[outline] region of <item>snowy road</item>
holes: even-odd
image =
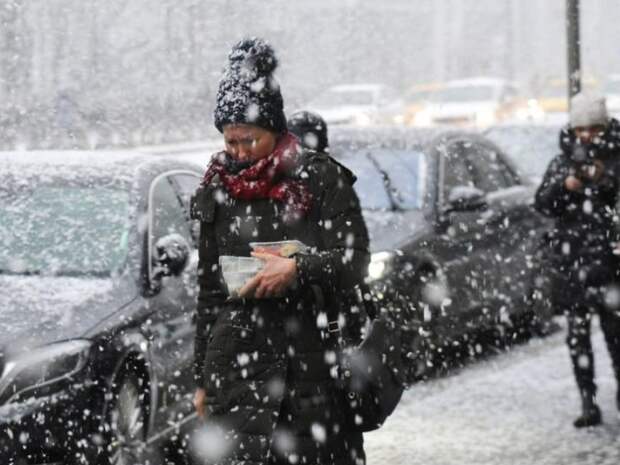
[[[564,340],[566,328],[545,339],[535,339],[508,352],[471,364],[459,372],[415,386],[406,393],[397,410],[381,430],[365,435],[368,465],[392,464],[454,465],[567,465],[578,464],[617,465],[620,461],[620,422],[615,405],[615,382],[602,335],[597,320],[592,328],[599,395],[598,399],[603,415],[604,425],[587,431],[574,429],[572,422],[578,411],[579,401]]]

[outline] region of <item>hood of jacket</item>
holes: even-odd
[[[561,130],[559,138],[559,146],[562,152],[570,159],[577,162],[585,162],[589,159],[597,158],[602,159],[620,155],[620,123],[616,118],[611,118],[602,136],[588,144],[580,144],[573,129],[567,125]]]

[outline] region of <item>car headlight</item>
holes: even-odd
[[[401,125],[405,124],[406,118],[404,114],[398,114],[392,117],[392,119],[393,123],[397,125]]]
[[[479,126],[489,126],[495,123],[496,119],[496,114],[495,110],[491,109],[484,109],[476,112],[476,124]]]
[[[29,391],[46,387],[61,380],[69,378],[84,368],[88,358],[91,342],[84,340],[75,340],[45,346],[7,360],[4,366],[0,380],[0,403],[11,400]]]
[[[384,276],[389,267],[389,263],[393,257],[393,253],[389,252],[379,252],[371,255],[371,259],[370,263],[368,267],[368,281],[374,281],[380,279]]]
[[[412,123],[416,126],[428,126],[432,125],[433,121],[433,114],[431,110],[427,109],[418,112],[415,116]]]
[[[363,112],[359,113],[357,113],[354,118],[354,122],[356,125],[367,126],[371,124],[372,122],[372,118],[370,114]]]

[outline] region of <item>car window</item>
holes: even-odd
[[[509,154],[521,173],[530,177],[542,177],[551,159],[558,153],[558,139],[559,127],[553,126],[545,126],[539,127],[528,126],[524,127],[494,127],[484,134],[503,149],[504,153]]]
[[[380,172],[372,161],[367,156],[368,151],[365,150],[354,153],[350,153],[340,161],[352,171],[357,178],[354,188],[359,198],[362,209],[371,210],[390,210],[392,206],[385,184],[384,179]]]
[[[179,197],[173,188],[170,178],[166,176],[158,179],[152,188],[152,202],[151,206],[152,224],[152,229],[150,235],[150,239],[155,242],[162,237],[172,234],[179,234],[187,240],[188,244],[192,244],[193,240],[190,232],[190,226],[183,206]]]
[[[466,149],[461,141],[456,143],[452,143],[446,146],[443,155],[444,164],[443,169],[443,183],[442,190],[444,199],[448,199],[451,190],[457,187],[476,187],[473,175],[473,168],[466,155]]]
[[[493,192],[510,187],[516,184],[516,180],[508,167],[503,161],[498,152],[489,147],[475,143],[467,143],[464,145],[466,156],[470,161],[474,170],[474,182],[476,187],[486,192]]]

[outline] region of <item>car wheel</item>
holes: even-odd
[[[107,445],[105,457],[101,464],[108,465],[136,465],[145,463],[147,454],[146,435],[146,424],[148,413],[146,406],[147,395],[143,379],[134,372],[126,371],[114,391],[113,398],[110,404],[107,416]]]

